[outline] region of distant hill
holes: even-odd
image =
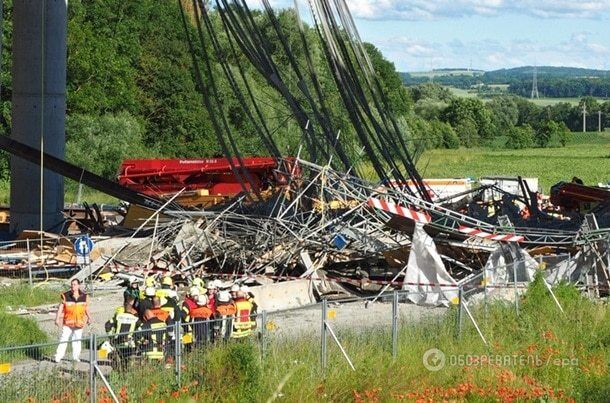
[[[536,66],[525,66],[521,67],[506,69],[502,69],[485,72],[484,77],[488,80],[504,80],[508,81],[515,78],[532,77],[534,68],[537,70],[538,77],[578,78],[606,77],[610,71],[604,70],[589,69],[572,67]],[[510,82],[505,82],[502,84],[507,84]],[[499,81],[497,84],[501,84]]]
[[[410,86],[432,81],[442,85],[468,90],[475,88],[483,92],[487,92],[491,95],[497,95],[505,91],[498,91],[498,86],[506,87],[508,93],[525,96],[529,96],[532,86],[533,69],[537,69],[538,87],[541,97],[566,98],[588,96],[606,98],[610,96],[610,71],[603,70],[568,67],[540,66],[524,66],[515,68],[495,70],[477,74],[473,71],[460,69],[436,69],[430,72],[400,73],[404,84]]]

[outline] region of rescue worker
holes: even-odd
[[[237,298],[237,294],[240,288],[241,287],[237,284],[233,284],[231,287],[230,292],[231,297],[233,300]]]
[[[204,280],[199,277],[195,277],[192,282],[192,286],[194,286],[198,288],[199,290],[199,294],[205,294],[207,291],[205,287],[205,283]]]
[[[216,280],[214,280],[209,283],[207,291],[208,303],[208,307],[213,311],[217,310],[216,309],[216,297],[218,290],[219,286],[219,282]]]
[[[124,305],[131,296],[134,300],[133,306],[137,309],[139,304],[140,297],[141,297],[140,293],[138,277],[132,276],[129,279],[129,283],[123,294],[124,298]]]
[[[154,276],[146,276],[144,280],[144,290],[140,290],[140,300],[144,299],[146,295],[145,294],[145,290],[149,288],[149,287],[155,289],[155,291],[158,285]],[[143,311],[142,314],[143,316]]]
[[[210,319],[213,315],[213,311],[207,306],[208,300],[207,296],[203,295],[199,295],[197,298],[197,305],[190,313],[190,321],[189,321],[195,345],[200,345],[209,343],[210,339]]]
[[[178,315],[180,312],[177,301],[178,297],[176,292],[173,288],[173,279],[169,276],[165,276],[162,281],[161,289],[156,291],[156,296],[161,299],[161,304],[162,308],[168,312],[173,319],[178,319]]]
[[[237,293],[237,297],[234,302],[237,311],[233,323],[233,330],[231,336],[233,338],[243,338],[251,335],[255,326],[255,322],[252,318],[253,303],[248,298],[248,290],[241,287]]]
[[[144,320],[144,315],[145,311],[149,309],[153,309],[153,299],[156,295],[156,291],[154,287],[149,286],[145,290],[145,296],[142,300],[141,298],[138,309],[139,315],[140,320]]]
[[[67,348],[67,343],[72,337],[72,354],[74,362],[79,362],[80,358],[82,334],[85,326],[91,323],[91,316],[89,310],[89,298],[80,288],[80,281],[74,278],[71,282],[70,290],[61,294],[61,302],[56,315],[55,324],[62,327],[62,332],[60,338],[60,343],[57,348],[54,359],[58,364],[63,358]]]
[[[200,289],[196,286],[192,286],[185,297],[182,305],[181,314],[181,318],[182,322],[187,322],[189,317],[192,310],[197,307],[197,298],[200,294]]]
[[[162,361],[164,357],[166,345],[168,338],[168,332],[166,328],[166,324],[156,316],[152,310],[149,309],[144,312],[144,318],[145,320],[139,330],[140,339],[139,344],[141,350],[148,359]]]
[[[252,304],[251,315],[254,318],[256,318],[258,306],[255,300],[255,296],[254,295],[250,290],[250,288],[246,285],[241,285],[240,290],[245,294],[245,298]],[[254,319],[255,325],[256,328],[256,322]]]
[[[200,294],[199,288],[193,285],[189,290],[183,301],[181,309],[181,321],[183,324],[183,331],[182,342],[186,345],[190,345],[193,341],[193,335],[192,330],[188,322],[190,322],[190,315],[193,309],[197,308],[197,298]]]
[[[152,298],[153,307],[151,311],[155,317],[156,317],[168,326],[173,325],[173,319],[168,311],[161,306],[161,299],[157,296]]]
[[[233,318],[236,313],[236,307],[231,299],[228,291],[222,291],[217,294],[217,302],[214,313],[213,332],[213,341],[227,340],[230,338],[232,330],[232,324]]]
[[[120,358],[135,354],[135,347],[134,332],[141,324],[136,310],[133,306],[134,299],[130,296],[129,298],[123,307],[118,308],[112,321],[112,325],[108,334],[115,336],[111,338],[113,345],[119,353]]]

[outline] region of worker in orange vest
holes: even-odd
[[[214,341],[226,340],[230,338],[232,329],[232,322],[237,308],[231,299],[228,291],[220,291],[216,296],[217,298],[213,324],[213,337]]]
[[[237,293],[237,296],[234,302],[236,309],[235,318],[233,322],[233,330],[231,336],[233,338],[241,338],[249,336],[253,333],[256,323],[253,319],[253,311],[254,307],[253,303],[250,299],[249,290],[246,286],[242,286]]]
[[[74,278],[71,282],[70,290],[61,294],[61,302],[56,315],[55,324],[63,329],[60,338],[60,343],[57,348],[54,360],[58,363],[62,360],[66,352],[68,340],[72,339],[72,354],[74,362],[80,362],[81,342],[84,327],[92,322],[89,310],[89,298],[80,288],[80,281]]]
[[[169,311],[165,309],[161,306],[161,301],[160,297],[156,296],[152,298],[153,308],[151,309],[151,313],[162,322],[163,322],[168,326],[173,325],[173,319],[171,316]]]
[[[214,312],[207,306],[208,302],[208,299],[206,295],[199,295],[197,298],[197,307],[191,310],[190,317],[191,330],[193,334],[195,345],[201,345],[210,341],[210,319],[213,315]]]

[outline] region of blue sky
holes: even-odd
[[[354,17],[363,40],[375,44],[396,66],[399,71],[421,71],[433,68],[460,67],[489,70],[527,65],[550,65],[610,69],[610,0],[514,0],[346,0]],[[294,4],[291,0],[270,0],[274,6],[285,7]],[[299,0],[303,10],[308,0]],[[249,3],[256,4],[259,0],[249,0]]]

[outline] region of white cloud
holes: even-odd
[[[610,14],[610,0],[587,0],[579,2],[572,0],[439,0],[432,1],[427,0],[347,0],[353,14],[358,18],[369,19],[427,20],[441,18],[475,16],[473,15],[494,16],[509,13],[534,16],[544,18],[599,18]]]
[[[610,46],[591,41],[591,34],[587,32],[576,32],[568,40],[547,44],[542,44],[533,40],[523,39],[502,42],[495,40],[482,40],[465,42],[456,39],[446,43],[432,42],[405,37],[399,37],[389,38],[377,44],[381,51],[391,60],[395,63],[399,71],[418,71],[441,67],[456,68],[469,68],[489,70],[539,64],[561,66],[570,66],[606,69],[610,54]]]
[[[444,18],[475,16],[496,16],[508,13],[532,16],[540,18],[575,18],[596,19],[610,16],[610,0],[457,0],[346,0],[353,15],[358,18],[374,20],[385,20],[389,19],[402,20],[428,20]],[[269,0],[272,6],[278,8],[294,7],[294,0]],[[250,6],[260,8],[262,3],[260,0],[246,0]],[[308,0],[298,0],[302,7],[307,7]]]

